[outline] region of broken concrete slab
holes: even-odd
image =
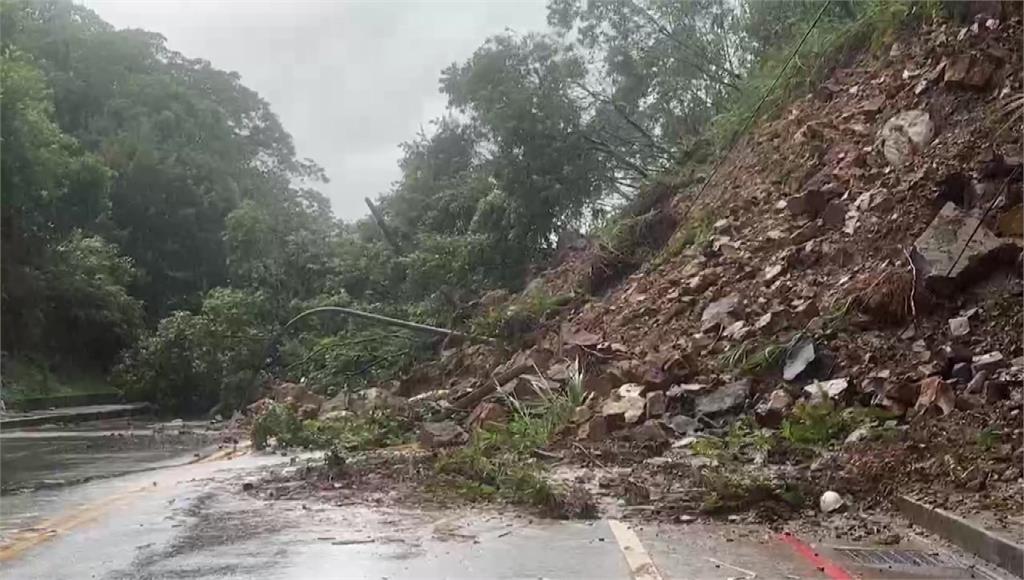
[[[1021,247],[1011,241],[997,238],[975,218],[957,207],[952,203],[946,203],[929,226],[918,238],[913,247],[912,259],[919,275],[930,290],[942,294],[949,294],[983,278],[1000,265],[1012,263],[1021,252]]]
[[[711,392],[697,396],[695,404],[695,412],[710,417],[741,410],[748,400],[750,395],[751,382],[748,378],[719,387]]]

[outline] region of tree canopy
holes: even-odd
[[[318,187],[327,177],[313,161],[298,158],[291,138],[265,100],[241,83],[240,76],[170,50],[161,35],[139,30],[116,30],[88,9],[65,0],[2,0],[2,254],[4,350],[15,356],[30,354],[51,363],[109,371],[137,397],[157,400],[171,408],[205,410],[222,398],[242,403],[238,389],[245,371],[263,365],[262,342],[299,310],[318,305],[350,305],[434,323],[453,323],[466,303],[488,289],[524,287],[531,265],[544,264],[562,235],[595,227],[658,175],[685,161],[713,123],[738,103],[756,62],[786,39],[815,3],[630,0],[552,0],[549,7],[550,33],[499,34],[440,73],[440,89],[448,103],[447,112],[402,146],[401,179],[375,199],[380,216],[345,224],[335,219]],[[403,367],[418,351],[398,346],[404,339],[380,337],[373,350],[339,337],[367,331],[348,324],[315,323],[305,327],[283,348],[280,372],[293,378],[314,377],[329,392]],[[836,19],[852,7],[836,2]]]

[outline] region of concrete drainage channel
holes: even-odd
[[[967,551],[1019,577],[1024,577],[1024,547],[1008,539],[991,532],[972,522],[941,509],[931,507],[909,497],[902,496],[897,498],[896,502],[902,513],[910,522],[931,532]]]

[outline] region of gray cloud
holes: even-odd
[[[488,37],[509,28],[521,32],[545,29],[545,0],[505,2],[357,2],[319,1],[83,0],[84,4],[118,28],[140,28],[164,34],[169,47],[188,56],[208,59],[215,67],[240,73],[245,84],[266,98],[294,138],[299,155],[311,158],[324,167],[332,181],[323,188],[338,216],[349,219],[365,214],[362,198],[384,192],[398,176],[399,143],[411,139],[418,130],[443,111],[444,99],[438,95],[439,71],[452,62],[465,60]]]

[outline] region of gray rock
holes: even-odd
[[[444,422],[426,423],[421,425],[419,436],[419,441],[422,446],[428,449],[433,449],[464,444],[468,439],[468,435],[460,426],[453,422],[449,421]]]
[[[939,293],[949,294],[985,277],[995,268],[1002,264],[1010,264],[1020,254],[1021,248],[1012,241],[997,238],[974,217],[961,210],[955,204],[948,202],[914,244],[912,259],[918,272],[930,290]]]
[[[771,428],[778,427],[786,416],[794,403],[793,397],[783,389],[777,389],[771,393],[769,397],[760,403],[755,409],[755,418],[760,426]]]
[[[933,139],[935,127],[927,112],[920,110],[908,110],[896,114],[885,123],[880,133],[883,144],[883,153],[886,159],[891,165],[899,167],[909,162],[915,155],[924,151]]]
[[[750,395],[751,383],[749,379],[744,379],[720,387],[708,393],[698,396],[695,403],[695,412],[710,417],[741,410],[748,400]]]
[[[994,371],[1008,366],[1008,363],[1001,353],[997,351],[994,351],[986,354],[973,357],[972,362],[972,366],[975,373],[982,372],[990,373]]]
[[[739,294],[733,293],[726,297],[713,302],[708,305],[702,314],[701,321],[701,332],[705,332],[717,328],[725,328],[742,316],[741,299]]]
[[[812,402],[822,402],[825,400],[833,400],[840,399],[847,393],[849,382],[848,378],[840,378],[832,380],[815,382],[805,386],[803,390]]]
[[[955,337],[961,337],[970,333],[970,323],[968,317],[958,317],[956,318],[952,318],[948,320],[951,335]]]
[[[348,401],[349,410],[359,413],[375,410],[398,410],[408,406],[408,401],[405,399],[392,394],[384,389],[377,387],[372,387],[351,395]]]
[[[677,415],[668,419],[667,422],[668,426],[675,432],[680,435],[689,435],[696,432],[701,429],[700,424],[697,419],[683,415]]]
[[[648,417],[659,417],[665,413],[667,405],[667,397],[663,391],[653,391],[655,392],[648,393],[646,399],[646,412]]]
[[[601,414],[606,420],[616,426],[626,423],[635,423],[644,413],[646,401],[640,394],[644,388],[640,385],[629,384],[621,386],[602,406]]]
[[[972,378],[973,374],[971,365],[967,363],[956,363],[953,367],[950,374],[950,378],[955,379],[966,385]]]
[[[976,371],[974,374],[964,392],[968,394],[980,394],[984,393],[989,373],[988,371]]]
[[[829,228],[834,229],[842,228],[845,224],[846,218],[846,209],[844,204],[838,200],[834,200],[829,202],[822,212],[821,217],[824,225]]]
[[[655,443],[667,441],[668,437],[661,425],[656,420],[650,419],[632,430],[631,436],[634,441],[644,443]]]
[[[874,428],[870,425],[864,425],[859,427],[849,434],[845,441],[846,444],[849,444],[867,440],[869,440],[873,435]]]
[[[804,339],[794,346],[788,353],[784,364],[783,377],[786,381],[793,381],[806,370],[816,357],[814,340]]]

